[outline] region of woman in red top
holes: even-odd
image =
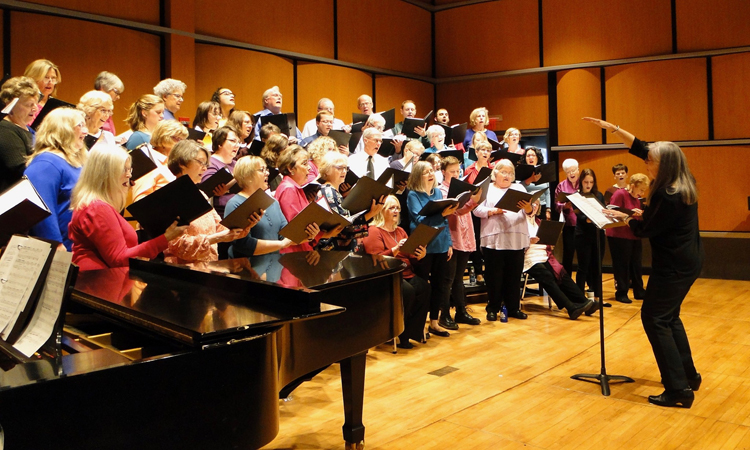
[[[430,287],[426,280],[414,274],[411,262],[421,260],[426,254],[426,250],[423,245],[417,248],[414,255],[407,255],[399,251],[407,238],[407,234],[398,224],[400,220],[400,204],[396,196],[390,195],[386,198],[383,209],[374,217],[369,227],[369,234],[364,239],[364,246],[367,253],[380,255],[397,257],[407,265],[403,273],[402,288],[405,327],[399,338],[398,348],[410,349],[414,347],[408,340],[410,339],[424,343],[424,328],[429,307]]]
[[[129,259],[138,256],[152,258],[167,248],[169,241],[178,237],[186,230],[187,226],[177,226],[177,221],[173,222],[164,234],[139,245],[135,229],[118,213],[124,208],[132,171],[131,157],[123,148],[106,145],[99,145],[89,153],[87,162],[73,191],[71,202],[71,206],[74,211],[69,229],[69,235],[72,241],[73,261],[82,271],[122,267],[127,267]]]

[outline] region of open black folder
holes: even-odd
[[[417,118],[405,118],[403,124],[402,133],[408,137],[414,139],[418,139],[421,137],[415,132],[415,128],[419,127],[421,128],[425,128],[425,132],[429,120],[433,113],[431,110],[423,119]]]
[[[51,213],[48,207],[38,193],[33,185],[27,177],[23,176],[19,181],[0,194],[0,235],[10,235],[27,231],[34,225],[48,217]]]
[[[47,101],[31,125],[34,130],[38,130],[38,128],[41,124],[46,116],[52,111],[58,108],[63,107],[76,108],[76,105],[72,104],[56,98],[49,97]]]
[[[465,138],[467,129],[467,123],[465,123],[449,126],[441,124],[437,124],[444,129],[445,135],[445,145],[451,145],[462,144]]]
[[[536,244],[543,245],[556,245],[563,228],[565,222],[542,220],[539,225],[536,236],[540,239]]]
[[[148,151],[147,144],[143,144],[128,152],[131,157],[132,171],[131,180],[135,181],[157,168],[155,161],[150,158],[145,152]]]
[[[387,185],[392,178],[393,180],[392,186],[395,188],[398,184],[408,180],[410,173],[405,171],[389,167],[380,176],[377,181]]]
[[[449,186],[448,197],[451,198],[455,198],[462,193],[468,191],[473,195],[480,190],[483,192],[478,203],[482,202],[486,199],[488,188],[490,181],[490,177],[485,177],[481,180],[474,184],[455,178],[451,179]]]
[[[385,184],[363,175],[356,183],[342,203],[341,207],[353,214],[369,210],[372,204],[372,200],[379,201],[380,197],[389,195],[393,190]]]
[[[385,124],[383,130],[389,130],[395,126],[395,108],[385,111],[379,112],[377,113],[385,119]],[[352,122],[355,123],[361,122],[365,124],[370,115],[358,113],[352,113]]]
[[[213,190],[221,184],[228,184],[234,180],[233,174],[227,168],[222,168],[196,186],[209,197],[214,197]],[[240,190],[239,186],[235,181],[230,187],[229,193],[236,193]]]
[[[296,117],[294,113],[280,113],[282,114],[270,115],[260,117],[261,122],[261,126],[271,123],[279,127],[282,133],[288,136],[295,137],[297,128],[296,125]]]
[[[305,230],[309,224],[316,223],[322,231],[329,231],[338,226],[338,225],[347,226],[351,224],[350,220],[334,212],[332,212],[321,206],[317,202],[312,202],[279,231],[279,234],[297,243],[301,243],[309,238]]]
[[[515,169],[516,177],[516,181],[523,181],[535,174],[541,174],[541,178],[533,183],[539,184],[556,181],[556,163],[548,163],[546,164],[534,166],[523,164],[518,165]]]
[[[426,248],[429,244],[445,227],[436,228],[422,224],[419,224],[409,236],[407,240],[399,251],[409,255],[414,255],[414,251],[420,246],[424,246]]]
[[[248,224],[249,217],[254,213],[260,213],[261,209],[265,211],[273,204],[274,199],[266,194],[263,190],[259,188],[248,198],[221,221],[221,224],[230,229],[245,228]]]
[[[524,200],[532,203],[538,199],[544,194],[545,190],[538,191],[533,194],[512,189],[509,188],[500,200],[495,204],[495,208],[497,208],[512,212],[517,212],[521,209],[517,205],[517,203]]]
[[[174,220],[179,217],[178,225],[187,225],[195,219],[210,211],[212,208],[188,175],[183,175],[172,182],[125,208],[151,236],[158,236],[164,233]]]
[[[337,130],[330,130],[328,136],[336,141],[337,147],[344,146],[348,147],[352,136],[351,134],[343,131]]]

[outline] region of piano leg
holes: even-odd
[[[345,419],[345,423],[342,428],[344,440],[346,441],[346,450],[355,449],[359,450],[364,448],[364,440],[365,428],[362,422],[364,393],[365,372],[367,351],[345,359],[340,362],[340,366]]]

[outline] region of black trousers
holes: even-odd
[[[605,245],[604,233],[600,230],[596,230],[595,234],[591,235],[577,235],[575,239],[576,250],[578,262],[578,270],[576,274],[576,283],[581,290],[585,292],[587,282],[589,287],[594,291],[595,297],[602,298],[601,285],[601,277],[600,262],[604,255]],[[600,247],[598,254],[596,242],[598,236]]]
[[[454,249],[450,264],[451,262],[453,277],[450,298],[450,306],[456,307],[456,313],[465,312],[466,306],[466,300],[463,280],[463,276],[472,252],[467,252],[459,251]]]
[[[402,291],[404,314],[404,322],[405,326],[404,330],[399,337],[401,342],[406,342],[407,338],[420,341],[424,338],[424,327],[430,304],[430,287],[427,281],[416,275],[409,279],[402,279]]]
[[[565,309],[569,311],[579,307],[588,301],[585,295],[567,273],[562,274],[562,282],[558,283],[551,266],[548,262],[535,264],[526,272],[537,281],[540,285],[550,296],[559,309]]]
[[[642,324],[653,350],[655,358],[661,374],[662,381],[666,390],[689,389],[688,378],[694,378],[697,374],[693,361],[689,343],[684,326],[680,318],[680,308],[696,277],[682,277],[674,275],[652,274],[649,280],[641,312]]]
[[[576,237],[575,233],[576,227],[565,225],[563,228],[562,235],[563,251],[562,264],[564,268],[569,274],[573,274],[573,261],[576,250]]]
[[[616,290],[616,298],[627,296],[628,290],[628,286],[632,286],[634,296],[638,297],[642,297],[644,292],[644,287],[642,277],[642,241],[639,239],[634,240],[621,238],[609,237],[607,239],[609,246],[612,259],[613,272]]]
[[[524,250],[496,250],[482,247],[485,258],[485,280],[487,285],[488,303],[486,311],[498,313],[504,303],[510,315],[520,310],[520,282],[523,269]]]
[[[451,264],[447,259],[447,252],[445,253],[434,253],[428,254],[422,259],[414,264],[413,268],[416,275],[426,280],[429,280],[431,290],[430,299],[430,320],[439,320],[439,314],[442,313],[447,317],[450,313],[449,299],[452,280]]]

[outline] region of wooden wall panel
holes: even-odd
[[[609,67],[605,69],[607,121],[620,125],[645,140],[708,140],[707,86],[706,59],[687,59],[644,63]],[[618,142],[609,135],[608,135],[608,142]]]
[[[596,2],[588,0],[570,0],[566,1],[547,1],[543,3],[544,60],[546,66],[671,53],[672,46],[671,33],[671,9],[669,0],[613,0],[605,2]]]
[[[330,58],[334,57],[333,14],[333,0],[307,0],[303,2],[295,0],[275,0],[272,5],[244,0],[225,0],[220,3],[209,0],[195,0],[195,27],[196,33],[229,39],[252,44]]]
[[[750,45],[750,23],[748,19],[750,15],[750,2],[743,0],[724,0],[717,2],[711,2],[703,0],[678,0],[676,4],[677,32],[677,48],[679,52],[687,52]]]
[[[57,64],[61,71],[62,81],[57,90],[57,98],[76,104],[84,93],[93,89],[94,81],[99,72],[105,70],[118,74],[126,87],[120,101],[115,104],[114,122],[118,132],[125,131],[128,127],[123,123],[129,107],[140,95],[153,92],[153,87],[160,81],[160,38],[157,36],[117,27],[57,17],[17,12],[11,12],[11,71],[14,76],[22,75],[27,65],[36,59],[45,58]],[[94,44],[99,42],[107,43],[126,42],[129,45],[114,45]],[[33,39],[27,38],[28,30],[35,30]],[[92,36],[96,36],[96,41],[92,41]]]
[[[750,232],[750,214],[747,209],[747,198],[750,194],[750,177],[746,177],[747,165],[737,163],[747,160],[750,155],[750,146],[729,146],[725,147],[691,147],[683,149],[687,157],[690,168],[696,178],[699,190],[699,219],[701,231]],[[578,160],[580,168],[593,168],[597,176],[599,189],[604,190],[613,182],[611,168],[614,164],[622,163],[628,166],[630,175],[639,172],[647,174],[645,162],[623,151],[598,150],[591,151],[559,152],[560,163],[569,157]],[[560,168],[560,180],[565,176]],[[730,187],[725,180],[732,180]],[[717,201],[711,199],[722,199]]]
[[[298,104],[298,120],[303,124],[309,120],[314,119],[317,112],[317,102],[324,97],[330,98],[335,106],[336,117],[347,123],[351,122],[351,112],[360,112],[357,108],[357,98],[363,94],[372,95],[372,75],[358,70],[324,64],[306,63],[298,63],[297,76]]]
[[[715,139],[750,138],[750,120],[748,120],[748,110],[750,106],[750,53],[737,54],[721,56],[712,58],[712,71],[714,135]]]
[[[523,129],[545,128],[549,126],[548,111],[547,74],[534,74],[530,75],[467,82],[440,84],[437,88],[437,101],[438,107],[444,107],[448,109],[451,116],[451,122],[455,124],[464,122],[468,122],[471,111],[476,108],[484,106],[488,108],[490,116],[503,115],[503,120],[497,123],[496,128],[501,131],[511,127]]]
[[[443,77],[517,69],[539,67],[538,0],[507,0],[479,4],[446,10],[435,14],[436,73],[438,77]],[[512,25],[511,29],[507,29],[504,25]]]
[[[338,56],[341,60],[369,66],[428,76],[432,74],[431,37],[431,14],[426,10],[399,0],[371,0],[353,1],[338,1]]]
[[[160,21],[160,0],[122,0],[105,2],[97,0],[66,0],[63,2],[59,0],[27,0],[28,2],[57,7],[116,18],[135,21],[155,25],[159,25]]]
[[[431,110],[435,110],[434,99],[434,89],[432,84],[416,80],[397,77],[385,76],[376,76],[375,100],[375,108],[378,112],[394,108],[396,108],[396,123],[404,119],[400,114],[401,103],[408,99],[415,102],[417,110],[417,117],[423,117]]]
[[[601,144],[601,130],[581,121],[581,117],[601,117],[601,80],[599,67],[589,69],[576,69],[557,73],[557,99],[558,145],[593,144]]]
[[[204,44],[196,44],[196,84],[194,92],[196,99],[196,105],[203,101],[209,100],[216,89],[220,87],[230,88],[235,95],[236,109],[248,111],[253,114],[263,109],[262,100],[262,95],[265,90],[274,86],[278,86],[283,96],[283,112],[294,112],[294,87],[293,66],[292,61],[269,54],[240,49]],[[217,70],[217,64],[224,64],[228,61],[232,61],[231,70]],[[191,117],[195,114],[193,110]]]
[[[699,192],[699,218],[701,231],[750,231],[750,216],[747,199],[750,194],[750,179],[747,175],[748,161],[750,157],[750,146],[729,146],[727,147],[695,147],[682,149],[688,158],[689,165],[697,181]]]

